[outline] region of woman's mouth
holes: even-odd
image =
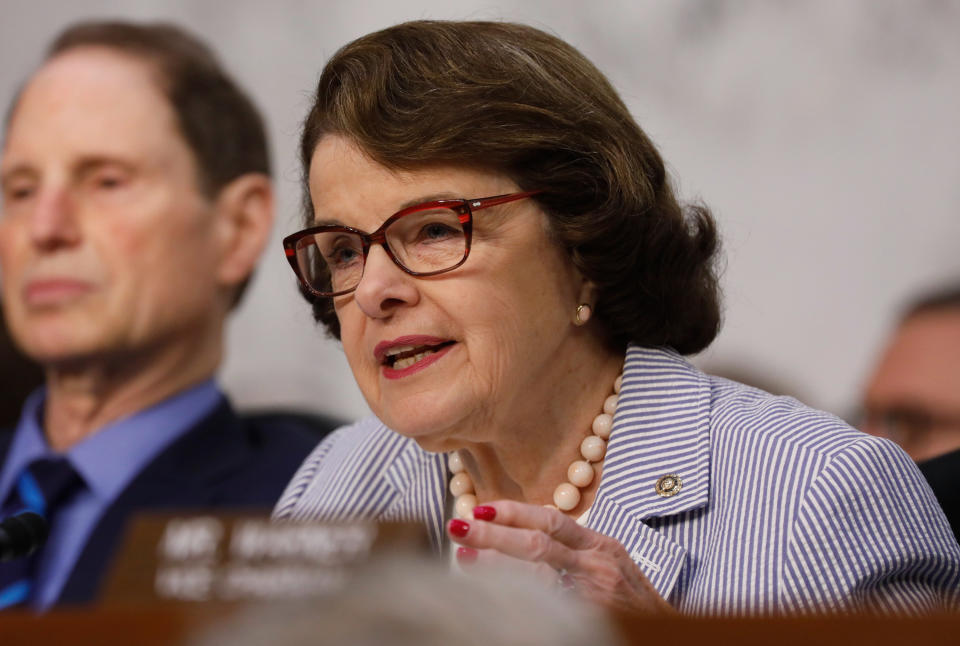
[[[408,376],[428,366],[441,357],[455,342],[451,340],[445,340],[432,337],[407,337],[379,344],[375,350],[375,354],[382,368],[384,376],[391,379],[396,379]]]
[[[430,346],[425,345],[417,346],[408,345],[400,346],[395,346],[387,350],[384,355],[383,364],[395,370],[402,370],[411,366],[431,355],[452,344],[453,340]]]

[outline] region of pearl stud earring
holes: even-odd
[[[583,302],[582,304],[578,305],[575,314],[575,318],[574,322],[576,326],[581,326],[587,323],[591,316],[592,312],[590,305]]]

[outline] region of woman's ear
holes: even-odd
[[[215,207],[218,220],[218,238],[220,253],[217,278],[224,287],[238,287],[251,275],[271,235],[274,216],[274,199],[271,179],[262,173],[247,173],[233,180],[221,190],[216,199]]]
[[[596,304],[597,292],[596,286],[592,281],[584,280],[580,288],[578,304],[585,304],[592,308],[594,308]]]
[[[596,302],[596,286],[590,281],[584,280],[580,288],[577,304],[573,317],[573,324],[579,327],[586,324],[591,318]]]

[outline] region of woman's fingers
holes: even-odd
[[[594,546],[594,533],[581,526],[571,518],[555,509],[511,501],[498,501],[477,507],[474,512],[474,518],[509,527],[538,530],[572,549],[588,549]]]
[[[458,558],[468,569],[490,563],[511,564],[511,560],[526,562],[540,578],[550,583],[575,588],[581,596],[609,607],[639,610],[671,611],[670,607],[658,594],[618,541],[578,525],[575,521],[556,510],[510,501],[498,501],[475,508],[473,520],[451,520],[447,529],[454,541],[461,546]]]
[[[460,546],[456,548],[457,563],[464,572],[474,574],[494,573],[500,571],[525,573],[547,585],[552,585],[558,582],[558,574],[556,570],[544,563],[527,561],[509,556],[495,550],[478,550],[472,547]]]
[[[448,530],[453,540],[462,546],[478,550],[495,550],[507,556],[525,561],[542,562],[555,569],[570,569],[576,566],[576,552],[541,530],[507,526],[488,521],[471,521],[456,519],[449,522]]]

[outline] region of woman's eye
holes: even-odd
[[[429,241],[446,239],[452,236],[460,235],[459,231],[444,223],[437,222],[425,225],[421,230],[421,238]]]
[[[348,264],[355,261],[359,255],[356,249],[349,248],[340,248],[332,251],[327,257],[328,263],[334,266],[340,266]]]

